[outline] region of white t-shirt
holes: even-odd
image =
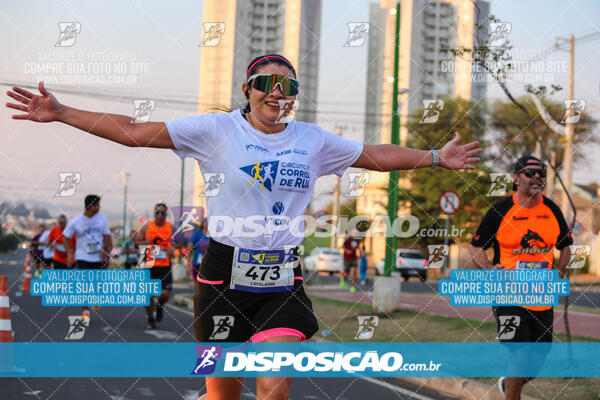
[[[74,233],[76,236],[76,246],[75,259],[78,260],[92,262],[100,262],[100,252],[103,246],[103,235],[110,235],[110,230],[104,216],[99,212],[90,218],[81,213],[69,221],[62,235],[69,240]]]
[[[43,257],[48,259],[53,257],[54,253],[54,250],[52,244],[47,245],[49,246],[44,246],[43,251]],[[39,239],[40,242],[48,242],[49,234],[50,234],[50,230],[45,230],[42,234]]]
[[[242,115],[240,110],[235,110],[230,113],[204,114],[171,121],[166,123],[177,156],[195,158],[204,177],[209,230],[209,236],[224,244],[252,249],[280,249],[286,246],[299,244],[303,238],[297,232],[304,232],[303,222],[294,229],[275,230],[271,233],[247,238],[234,233],[223,237],[224,223],[214,224],[221,216],[238,217],[260,216],[256,220],[245,224],[276,227],[288,226],[294,218],[303,215],[311,199],[316,179],[320,176],[334,173],[339,176],[360,157],[363,147],[362,143],[342,138],[314,124],[299,122],[290,122],[283,131],[275,134],[266,134],[253,128]],[[213,227],[222,233],[213,232]],[[242,228],[245,231],[258,230]],[[209,186],[210,181],[217,182]]]

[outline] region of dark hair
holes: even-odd
[[[247,68],[246,81],[249,76],[254,74],[258,68],[265,65],[274,64],[281,65],[289,68],[293,73],[295,77],[297,77],[296,72],[292,64],[288,59],[283,56],[279,54],[274,53],[270,53],[259,56],[255,58],[248,64]],[[220,105],[210,109],[216,111],[227,112],[227,113],[231,112],[235,109],[233,108]],[[243,109],[243,113],[249,113],[251,110],[249,101],[247,102]],[[244,92],[246,99],[249,99],[249,91]]]
[[[163,207],[166,209],[164,210],[168,210],[168,209],[167,205],[161,202],[160,202],[156,204],[154,208]]]
[[[66,219],[66,215],[64,214],[60,214],[58,217],[58,219]]]
[[[86,210],[90,208],[92,206],[97,205],[100,201],[101,198],[99,196],[92,194],[86,196],[84,202],[84,206]]]

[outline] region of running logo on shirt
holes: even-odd
[[[552,245],[546,244],[541,235],[534,231],[528,229],[526,234],[523,235],[521,239],[521,248],[513,249],[513,254],[520,254],[527,253],[525,254],[547,253],[551,251],[553,247]]]
[[[255,185],[259,185],[264,190],[272,191],[272,189],[276,179],[278,169],[279,161],[271,161],[267,162],[262,163],[258,162],[239,168],[243,171],[252,177],[253,179],[247,183],[247,187],[254,183]]]

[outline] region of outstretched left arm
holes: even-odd
[[[430,167],[433,162],[433,156],[430,150],[420,150],[389,144],[384,144],[380,145],[364,145],[362,154],[351,167],[363,168],[378,171],[406,170],[410,169]],[[442,149],[438,150],[439,160],[439,166],[448,169],[462,169],[473,170],[476,168],[471,163],[480,162],[480,157],[474,157],[482,151],[478,146],[480,142],[476,141],[463,145],[459,145],[461,138],[457,131],[454,138],[445,145]]]

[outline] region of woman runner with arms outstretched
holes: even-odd
[[[378,171],[404,170],[439,166],[448,169],[474,169],[472,163],[478,162],[478,141],[461,146],[459,134],[438,151],[417,150],[389,144],[368,145],[339,137],[314,124],[293,121],[281,122],[280,111],[298,96],[299,87],[294,66],[282,55],[268,54],[256,58],[249,63],[245,80],[241,89],[248,101],[244,109],[237,109],[227,113],[203,114],[168,122],[131,123],[131,117],[84,111],[60,104],[40,81],[40,96],[16,87],[7,94],[21,104],[10,103],[6,106],[22,112],[12,118],[42,122],[60,121],[95,135],[131,147],[171,148],[179,157],[194,157],[203,173],[225,173],[225,179],[217,196],[206,198],[210,241],[196,278],[199,283],[195,299],[196,314],[198,318],[197,340],[203,342],[299,342],[310,338],[318,329],[311,302],[304,292],[300,266],[284,269],[280,259],[269,264],[266,272],[257,274],[252,260],[284,253],[300,243],[303,239],[287,230],[275,230],[267,235],[240,235],[214,236],[210,219],[263,216],[267,223],[282,218],[292,219],[303,214],[311,198],[317,177],[334,173],[340,177],[349,166]],[[241,397],[242,378],[206,377],[207,398],[229,400]],[[292,378],[276,377],[258,377],[257,382],[257,399],[287,399]],[[220,319],[226,318],[225,329]]]

